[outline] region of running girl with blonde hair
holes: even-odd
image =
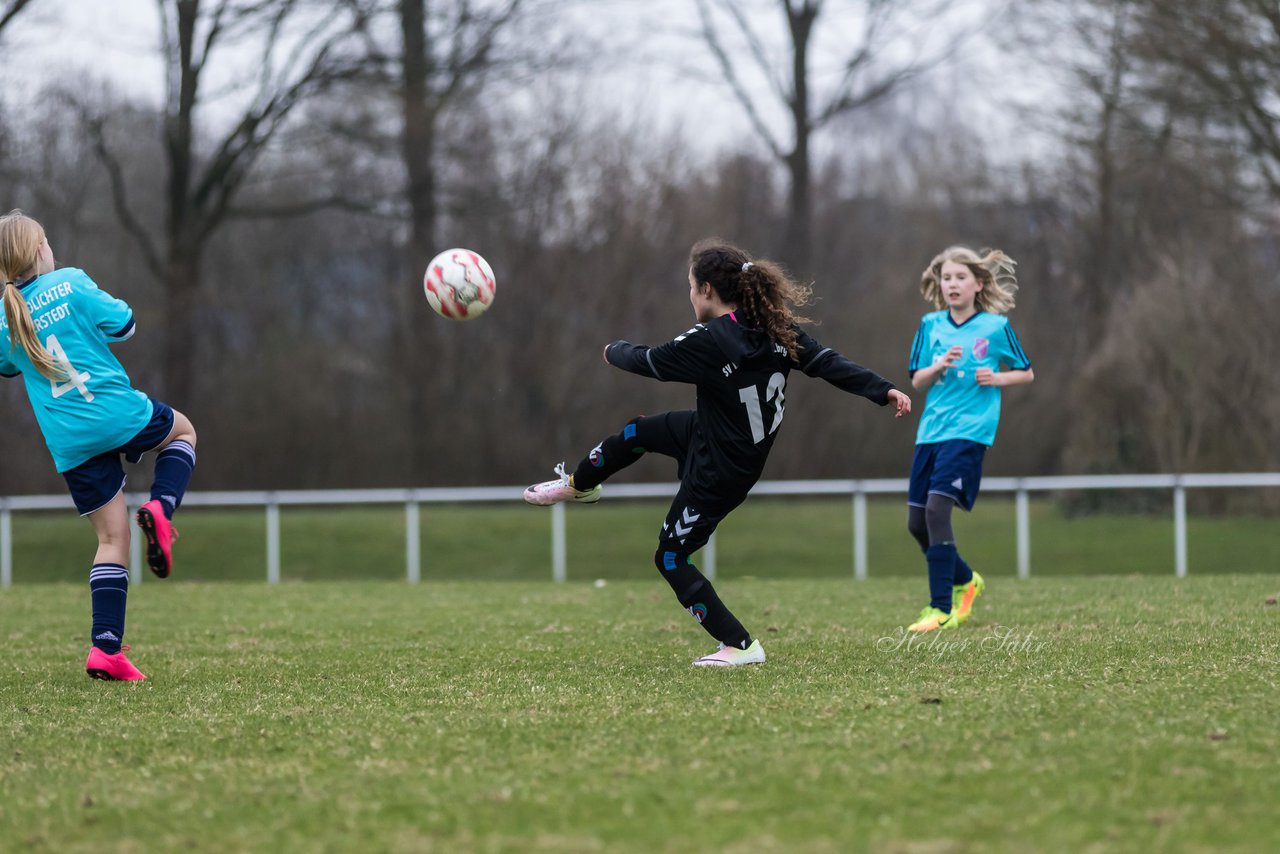
[[[172,570],[171,544],[178,534],[169,523],[185,492],[195,464],[196,432],[186,416],[136,390],[108,345],[129,339],[137,328],[129,305],[101,290],[82,269],[58,268],[41,224],[17,210],[0,217],[0,273],[3,277],[4,316],[0,323],[0,377],[22,377],[43,437],[81,515],[89,518],[99,542],[89,577],[92,606],[91,645],[85,668],[91,677],[110,680],[140,680],[146,678],[125,656],[123,642],[128,582],[126,565],[130,536],[121,457],[134,464],[147,452],[158,452],[151,498],[138,509],[136,520],[147,540],[147,562],[157,577],[166,578]]]
[[[523,495],[529,504],[594,503],[600,499],[603,481],[652,451],[676,459],[681,484],[661,529],[654,563],[680,603],[720,645],[717,651],[693,661],[695,666],[732,666],[761,663],[766,659],[761,645],[723,604],[712,585],[689,558],[707,543],[720,521],[741,504],[761,474],[783,416],[787,378],[793,368],[882,405],[893,403],[896,418],[910,412],[910,399],[882,377],[821,345],[797,326],[807,321],[794,312],[808,301],[809,290],[792,281],[778,264],[749,256],[736,246],[713,240],[693,245],[688,264],[688,295],[698,323],[662,346],[650,347],[617,341],[604,348],[604,360],[615,367],[661,381],[689,383],[697,388],[697,409],[633,418],[616,434],[605,438],[569,472],[562,463],[555,468],[559,478],[530,486]]]
[[[908,529],[925,553],[931,600],[908,630],[919,632],[956,628],[970,617],[975,599],[984,591],[985,581],[959,556],[951,523],[952,507],[971,510],[978,494],[985,452],[994,441],[1000,414],[1002,388],[1034,381],[1030,362],[1005,314],[1014,307],[1017,286],[1014,261],[1000,250],[977,251],[954,245],[936,256],[922,274],[920,292],[937,310],[923,316],[913,343],[908,367],[914,389],[928,392],[918,429],[908,493]]]

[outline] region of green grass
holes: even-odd
[[[1133,576],[992,581],[970,624],[917,646],[901,645],[897,629],[922,603],[920,579],[724,580],[720,591],[769,651],[766,665],[729,671],[696,671],[688,662],[713,646],[656,578],[589,584],[368,583],[149,583],[132,591],[129,624],[134,660],[152,679],[139,685],[92,682],[82,673],[88,604],[84,584],[20,584],[0,594],[0,628],[8,664],[0,673],[0,849],[42,851],[742,851],[1276,850],[1280,840],[1275,814],[1280,607],[1263,604],[1280,583],[1261,575],[1205,575],[1182,580]]]
[[[755,499],[733,512],[718,530],[717,570],[720,578],[852,578],[852,513],[849,499]],[[550,578],[550,517],[545,509],[506,505],[427,506],[421,509],[422,572],[424,579],[544,580]],[[1034,576],[1129,574],[1172,575],[1174,561],[1172,515],[1119,514],[1067,517],[1049,500],[1031,504],[1031,557]],[[282,510],[282,576],[287,580],[400,579],[405,576],[405,525],[402,506],[373,507]],[[666,502],[622,501],[567,509],[568,574],[571,579],[648,579],[653,572],[652,557]],[[264,579],[267,558],[263,511],[194,509],[180,513],[178,551],[183,579],[207,581]],[[70,513],[13,513],[15,583],[83,580],[95,543],[90,526]],[[1280,530],[1270,518],[1243,516],[1191,516],[1188,525],[1190,574],[1272,572],[1280,563]],[[962,552],[971,564],[990,576],[1014,576],[1016,567],[1013,501],[985,496],[972,514],[956,514],[955,525]],[[897,498],[869,501],[869,574],[873,577],[918,577],[923,571],[923,557],[905,529],[905,507]]]

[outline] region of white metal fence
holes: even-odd
[[[280,582],[280,509],[287,506],[354,505],[403,505],[406,524],[406,580],[415,583],[420,580],[422,560],[419,519],[421,505],[490,502],[520,503],[523,487],[233,492],[194,492],[184,497],[184,507],[262,507],[265,511],[266,541],[266,581],[273,584]],[[1015,493],[1017,577],[1028,578],[1031,571],[1031,542],[1029,497],[1032,492],[1087,490],[1171,490],[1173,498],[1173,566],[1176,577],[1187,575],[1186,493],[1187,489],[1280,487],[1280,472],[1232,474],[1058,476],[1017,478],[997,477],[983,479],[983,493]],[[847,496],[851,498],[853,578],[861,580],[868,576],[866,501],[869,495],[906,495],[906,479],[762,481],[752,489],[752,495],[785,496]],[[69,496],[0,496],[0,588],[12,584],[13,557],[12,516],[23,511],[74,509]],[[559,582],[566,581],[565,505],[550,508],[551,578]],[[678,485],[664,484],[616,484],[609,487],[610,498],[672,498]],[[141,537],[131,539],[130,570],[133,584],[142,581]],[[716,551],[714,534],[700,558],[701,569],[710,577],[715,577]],[[128,494],[131,509],[148,499],[146,494]]]

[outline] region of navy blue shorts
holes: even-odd
[[[121,459],[123,454],[132,464],[138,462],[145,453],[153,450],[165,441],[173,430],[175,418],[173,409],[162,402],[153,399],[153,415],[149,423],[124,446],[96,456],[63,473],[78,511],[84,517],[106,505],[122,490],[126,480]]]
[[[971,510],[978,494],[986,445],[968,440],[950,440],[936,443],[918,444],[914,453],[908,493],[908,505],[924,507],[929,494],[939,494],[950,498],[966,511]]]

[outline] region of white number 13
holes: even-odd
[[[63,368],[68,376],[67,381],[50,380],[52,396],[56,399],[73,389],[79,392],[87,402],[94,401],[94,396],[85,383],[92,377],[88,372],[79,372],[70,362],[55,335],[50,335],[46,342],[46,348],[55,362]]]
[[[777,430],[784,416],[785,384],[787,378],[780,372],[776,372],[769,379],[762,395],[758,394],[756,387],[740,388],[739,398],[747,410],[754,443],[759,443],[766,438],[763,421],[761,398],[767,403],[775,402],[775,415],[767,433],[771,434]]]

